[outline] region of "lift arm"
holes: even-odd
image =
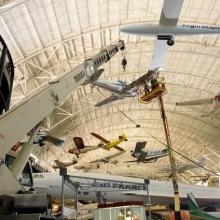
[[[108,61],[120,50],[124,50],[124,42],[120,40],[119,42],[114,45],[108,46],[96,55],[89,59],[85,61],[69,72],[65,75],[59,78],[56,82],[46,84],[36,95],[36,93],[29,97],[26,97],[24,101],[20,104],[14,107],[0,117],[0,158],[4,158],[6,154],[15,143],[22,138],[37,124],[45,117],[64,101],[66,97],[79,87],[89,83],[97,77],[98,77],[103,70],[97,70],[101,65]]]

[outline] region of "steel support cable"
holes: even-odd
[[[133,123],[137,126],[135,127],[140,127],[140,125],[138,124],[132,119],[122,111],[118,108],[120,107],[115,106],[116,109],[123,115],[127,118]],[[106,99],[107,98],[97,87],[96,85],[95,87],[100,94]]]
[[[145,132],[147,133],[154,139],[166,147],[170,149],[177,154],[181,156],[187,160],[197,165],[197,166],[202,168],[215,175],[220,177],[220,175],[204,166],[191,159],[179,152],[168,146],[163,142],[156,137],[151,134],[150,132]],[[135,127],[139,127],[137,123],[123,112],[117,107],[116,107],[118,111],[131,121],[133,123],[137,126]],[[104,97],[107,98],[100,90],[96,88],[99,93]]]

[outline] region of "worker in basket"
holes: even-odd
[[[158,86],[158,82],[156,78],[153,78],[151,81],[151,86],[152,90]]]

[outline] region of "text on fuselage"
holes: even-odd
[[[82,71],[80,72],[76,75],[74,77],[75,83],[79,82],[83,77],[84,79],[85,74],[86,76],[85,71]]]

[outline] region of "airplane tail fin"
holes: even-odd
[[[64,144],[64,140],[58,138],[48,135],[46,139],[46,141],[47,141],[54,144],[54,145],[58,146],[62,146]]]
[[[63,166],[63,163],[58,160],[54,160],[55,163],[58,168]]]
[[[119,140],[122,140],[127,141],[128,140],[125,134],[123,132],[123,134],[119,136]]]
[[[73,140],[77,148],[77,149],[81,149],[85,148],[84,142],[82,138],[83,137],[73,137]]]
[[[145,141],[141,142],[137,142],[135,147],[134,154],[136,153],[140,153],[143,148],[145,148],[147,142]]]
[[[187,194],[188,200],[188,204],[190,212],[195,211],[199,209],[199,207],[194,197],[193,193],[189,193]]]

